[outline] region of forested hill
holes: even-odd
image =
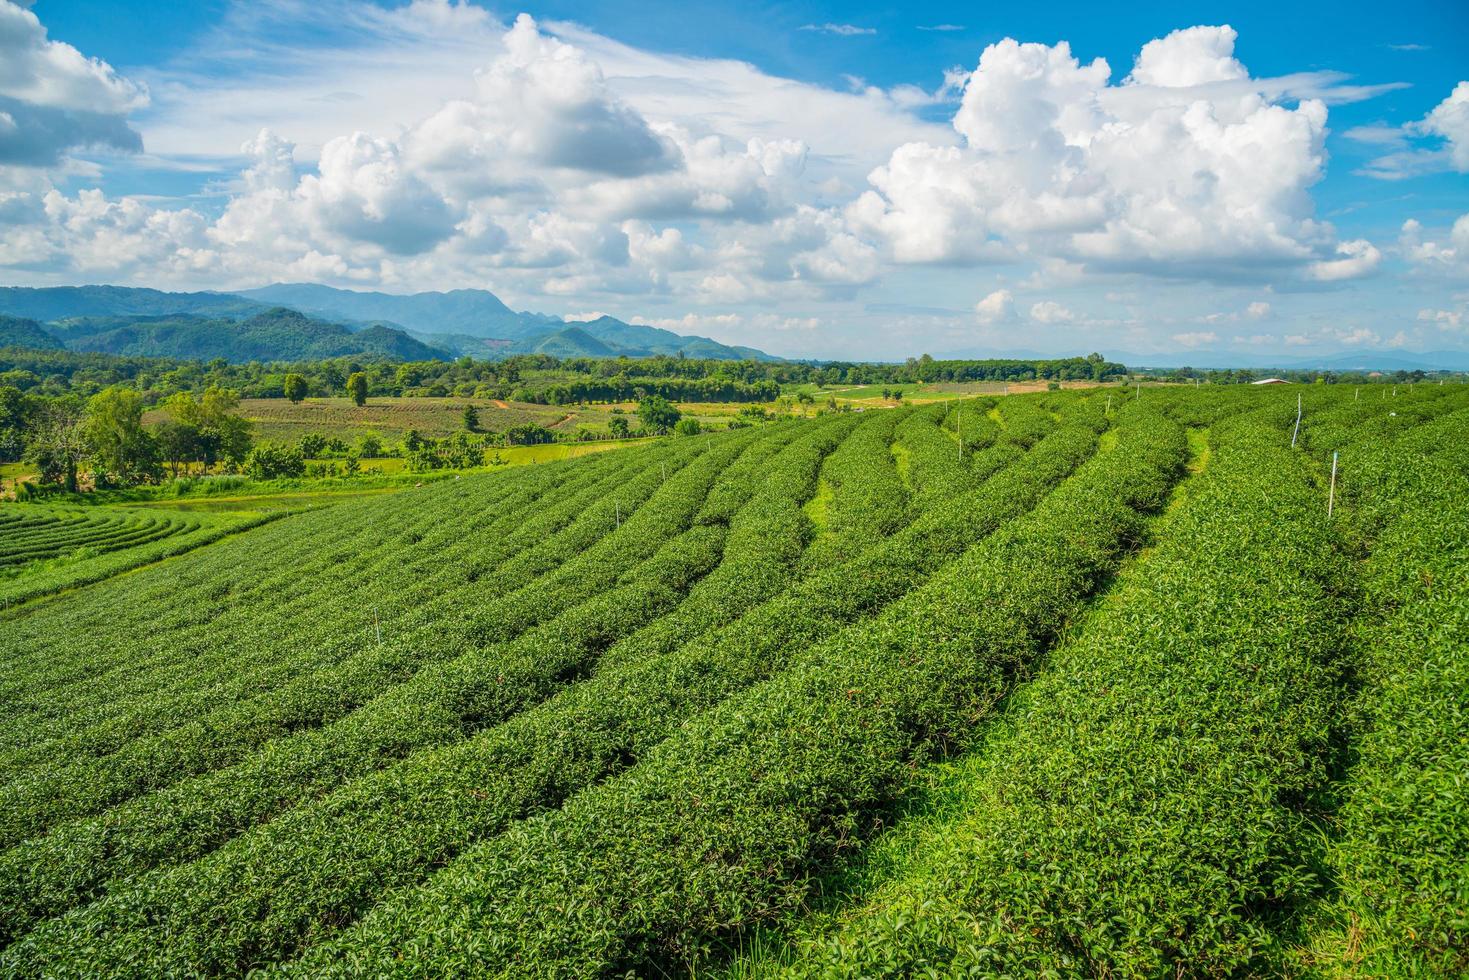
[[[440,334],[459,334],[471,337],[518,340],[562,329],[565,323],[559,317],[511,310],[494,294],[484,290],[471,289],[398,295],[379,292],[346,290],[315,284],[278,284],[241,291],[238,295],[258,302],[287,306],[320,316],[362,322],[387,321],[421,333]]]
[[[13,347],[45,350],[50,349],[58,349],[64,346],[56,337],[47,332],[33,319],[0,315],[0,348]]]
[[[80,317],[51,323],[46,330],[71,349],[120,355],[202,360],[221,358],[232,362],[318,359],[347,356],[377,356],[398,360],[449,359],[449,352],[423,343],[402,331],[378,326],[355,332],[342,325],[314,319],[292,309],[273,308],[241,320],[185,315],[153,317]]]
[[[211,292],[177,293],[153,289],[99,285],[53,287],[0,287],[0,314],[33,319],[42,323],[68,318],[102,316],[147,316],[158,317],[184,314],[208,317],[244,317],[268,309],[269,305],[230,294]]]

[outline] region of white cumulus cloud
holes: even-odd
[[[1073,312],[1056,301],[1046,300],[1035,303],[1030,310],[1030,318],[1036,322],[1043,324],[1058,324],[1072,322],[1075,318]]]
[[[1013,318],[1014,314],[1014,297],[1009,289],[999,289],[988,294],[975,305],[975,313],[981,324],[993,324],[1003,322]]]
[[[1314,218],[1308,189],[1323,176],[1327,107],[1320,99],[1302,99],[1292,108],[1267,95],[1280,84],[1253,83],[1233,54],[1235,32],[1227,26],[1181,30],[1145,45],[1124,83],[1113,86],[1106,60],[1079,61],[1065,42],[1052,46],[1005,40],[987,47],[969,78],[952,124],[963,145],[905,144],[869,176],[873,188],[848,209],[852,224],[884,242],[896,262],[976,261],[1017,251],[1078,262],[1094,269],[1203,277],[1264,279],[1338,258],[1332,229]]]
[[[140,135],[127,123],[127,114],[148,104],[146,88],[120,76],[111,66],[95,58],[87,58],[70,45],[50,39],[35,13],[7,0],[0,0],[0,169],[9,166],[52,167],[61,163],[69,151],[98,146],[132,153],[143,149]]]
[[[1379,266],[1382,258],[1380,250],[1366,240],[1360,239],[1341,243],[1336,250],[1336,258],[1314,262],[1308,269],[1308,276],[1319,281],[1329,282],[1357,278],[1370,274]]]
[[[1394,180],[1448,170],[1469,173],[1469,81],[1460,81],[1448,95],[1421,119],[1398,127],[1361,127],[1348,132],[1359,141],[1379,143],[1392,151],[1369,162],[1360,172],[1379,179]]]

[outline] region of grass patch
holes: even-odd
[[[900,442],[895,441],[891,447],[891,451],[895,467],[905,488],[911,491],[913,487],[911,476],[911,451]]]
[[[831,484],[824,478],[819,478],[815,494],[803,505],[802,510],[815,527],[818,539],[829,534],[829,509],[834,495]]]

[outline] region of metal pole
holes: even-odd
[[[1292,449],[1296,446],[1301,419],[1302,411],[1301,395],[1298,391],[1298,413],[1293,433],[1291,444]]]
[[[1333,455],[1330,486],[1329,492],[1328,515],[1329,520],[1332,515],[1334,508],[1334,491],[1337,473],[1338,463],[1338,452],[1334,450]]]

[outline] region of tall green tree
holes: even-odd
[[[19,388],[13,385],[0,385],[0,461],[11,462],[20,459],[24,451],[26,440],[26,432],[37,409],[35,402]]]
[[[114,386],[105,389],[88,400],[85,411],[85,437],[90,450],[91,469],[97,486],[128,486],[155,480],[160,471],[155,441],[141,423],[144,407],[142,395],[134,389]]]
[[[650,395],[639,402],[636,412],[645,429],[658,434],[667,434],[678,422],[681,417],[679,409],[667,400],[658,395]]]
[[[306,397],[309,387],[306,378],[300,374],[292,372],[285,376],[283,387],[284,395],[293,403],[298,403]]]
[[[237,414],[239,399],[235,392],[215,386],[209,388],[197,398],[189,392],[179,392],[164,401],[163,406],[174,420],[193,426],[198,432],[198,459],[210,467],[222,460],[232,466],[240,466],[251,447],[251,423]]]
[[[262,442],[252,447],[243,462],[243,469],[255,479],[272,479],[286,477],[301,477],[306,467],[299,447],[266,442]]]
[[[473,404],[467,404],[464,409],[463,416],[463,425],[465,430],[472,433],[480,431],[480,423],[478,411]]]
[[[89,451],[84,422],[85,414],[83,403],[77,398],[69,396],[46,401],[35,415],[28,431],[25,458],[38,466],[42,483],[60,483],[69,493],[78,491],[78,472]]]
[[[361,406],[365,404],[368,394],[368,383],[366,375],[359,371],[351,374],[348,378],[346,384],[346,393],[356,405]]]
[[[189,463],[200,459],[200,432],[194,425],[170,418],[157,424],[153,430],[153,436],[157,445],[160,459],[167,464],[172,474],[176,479]]]

